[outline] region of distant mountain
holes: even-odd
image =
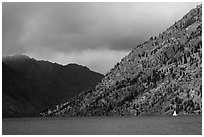
[[[2,101],[3,103],[2,108],[3,112],[2,113],[3,117],[12,117],[14,116],[19,117],[22,115],[30,116],[33,113],[35,113],[37,106],[36,107],[31,103],[35,103],[30,100],[35,100],[32,98],[34,95],[34,91],[33,86],[29,83],[27,79],[17,72],[12,69],[4,63],[2,63]]]
[[[175,109],[178,114],[202,114],[202,5],[199,5],[184,16],[184,17],[158,36],[156,37],[152,37],[147,41],[139,45],[134,49],[110,70],[96,87],[87,91],[84,91],[74,98],[62,104],[59,104],[55,109],[51,109],[49,112],[42,115],[55,116],[90,116],[113,115],[156,115],[160,114],[165,115],[171,115]]]
[[[69,98],[73,97],[82,91],[87,90],[95,86],[104,76],[98,73],[91,71],[87,67],[75,64],[69,64],[64,66],[46,61],[38,61],[34,59],[24,55],[17,55],[13,56],[3,57],[2,69],[3,77],[3,113],[3,117],[29,116],[35,116],[44,110],[59,103],[64,101]]]

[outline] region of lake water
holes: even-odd
[[[164,135],[164,134],[169,135],[200,135],[202,134],[202,116],[180,116],[176,117],[170,116],[128,116],[120,117],[78,117],[56,118],[20,118],[2,119],[2,135],[14,134],[19,135],[17,134],[38,135],[61,135],[59,134],[68,135],[85,135],[89,134],[94,135],[143,135],[155,135],[159,134]]]

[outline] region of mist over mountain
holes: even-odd
[[[34,59],[24,55],[17,55],[11,56],[3,57],[2,68],[3,80],[2,78],[3,86],[3,91],[2,89],[3,97],[3,117],[15,117],[36,116],[42,111],[60,102],[75,96],[82,91],[87,90],[95,86],[104,76],[98,73],[92,71],[87,67],[75,64],[70,64],[63,66],[59,64],[46,61],[38,61]]]
[[[38,2],[32,3],[23,2],[19,3],[6,2],[2,3],[2,55],[4,56],[16,54],[25,54],[38,60],[45,60],[65,65],[71,62],[84,65],[94,71],[105,74],[120,60],[132,50],[137,45],[142,43],[152,36],[158,35],[158,33],[162,32],[190,10],[202,2],[191,1],[193,2],[121,2],[107,3],[93,2],[89,3],[83,2],[45,3]]]
[[[198,5],[195,9],[190,10],[181,20],[177,21],[165,31],[157,36],[152,37],[142,44],[137,45],[134,49],[110,70],[101,81],[101,82],[92,89],[84,91],[68,101],[63,103],[59,103],[54,109],[51,109],[47,112],[41,114],[45,116],[83,116],[126,115],[156,115],[160,114],[165,115],[171,115],[175,111],[179,114],[183,115],[192,114],[202,114],[202,5]]]

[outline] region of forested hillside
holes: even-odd
[[[108,72],[99,84],[94,89],[87,90],[66,102],[58,105],[54,109],[50,109],[49,113],[42,113],[42,115],[55,116],[82,116],[127,115],[156,115],[160,114],[165,115],[171,115],[175,109],[178,114],[202,114],[202,5],[200,5],[186,14],[181,20],[177,21],[165,31],[157,36],[153,36],[147,41],[137,46]]]

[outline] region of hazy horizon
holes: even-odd
[[[155,36],[164,31],[182,17],[193,8],[200,4],[199,2],[171,3],[141,3],[137,2],[133,3],[70,3],[10,3],[3,2],[2,7],[2,56],[5,56],[17,54],[23,54],[38,60],[45,60],[58,63],[64,65],[74,63],[86,66],[92,70],[104,74],[107,72],[136,46],[150,39],[150,37]]]

